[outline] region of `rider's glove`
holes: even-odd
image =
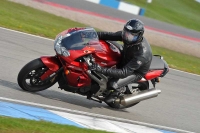
[[[94,62],[91,63],[93,64],[89,66],[89,69],[92,71],[97,71],[97,72],[101,71],[101,66]]]
[[[91,71],[102,72],[102,68],[103,69],[100,65],[96,63],[94,58],[91,56],[90,55],[90,60],[91,66],[90,64],[89,68]]]

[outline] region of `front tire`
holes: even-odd
[[[40,76],[45,73],[48,69],[43,63],[40,58],[38,58],[26,64],[20,71],[18,75],[18,76],[17,80],[19,85],[23,90],[31,92],[35,92],[44,90],[50,87],[56,83],[58,81],[54,78],[51,80],[44,82],[41,81]]]

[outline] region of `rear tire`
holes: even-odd
[[[138,102],[128,106],[123,106],[120,104],[112,102],[106,102],[106,104],[112,108],[121,109],[128,108],[134,106],[140,102]],[[143,82],[139,82],[138,83],[137,82],[138,86],[134,87],[134,89],[138,89],[140,91],[148,90],[149,88],[149,82],[147,81]],[[132,94],[132,92],[128,90],[125,92],[125,96],[127,94]],[[119,97],[113,96],[113,99],[117,99]]]
[[[45,73],[48,69],[43,63],[40,58],[33,60],[25,65],[20,71],[18,75],[18,76],[17,80],[19,85],[23,90],[31,92],[35,92],[44,90],[50,87],[56,83],[57,81],[56,77],[55,79],[54,77],[53,80],[46,81],[45,83],[41,81],[40,76]]]

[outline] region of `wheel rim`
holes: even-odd
[[[41,68],[34,69],[28,73],[25,77],[24,82],[25,80],[26,85],[33,87],[42,86],[48,83],[49,82],[43,82],[40,78],[40,76],[44,74],[48,69],[47,67],[39,67]]]

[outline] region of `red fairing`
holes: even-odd
[[[88,40],[86,39],[84,40],[84,36],[91,35],[90,33],[86,34],[81,34],[84,28],[72,28],[67,30],[66,30],[57,35],[57,37],[62,36],[63,36],[62,40],[63,44],[61,45],[66,47],[70,54],[69,56],[64,56],[57,54],[58,58],[61,62],[64,69],[64,74],[65,72],[66,79],[69,85],[75,87],[81,87],[90,86],[91,82],[90,78],[86,72],[88,68],[87,67],[84,62],[81,62],[82,57],[83,57],[90,54],[94,57],[96,62],[100,65],[102,66],[109,67],[113,66],[117,64],[121,57],[121,55],[119,49],[115,46],[105,41],[100,41],[96,39],[91,39],[87,44],[82,43]],[[64,39],[68,42],[64,44]],[[79,37],[83,37],[83,38],[80,39]]]
[[[85,74],[83,73],[85,72],[79,72],[70,70],[72,71],[67,75],[66,76],[67,81],[70,86],[76,87],[80,87],[89,86],[91,83],[91,79]]]
[[[44,56],[40,57],[40,58],[45,65],[46,66],[52,71],[54,71],[54,72],[58,70],[61,66],[60,61],[59,62],[58,58],[55,57],[57,56]]]
[[[70,57],[62,57],[63,59],[70,63],[74,61],[76,59],[80,57],[82,57],[86,55],[91,54],[95,52],[95,49],[92,47],[86,46],[86,47],[80,50],[69,50],[70,54]]]
[[[99,44],[97,45],[92,45],[92,48],[93,46],[96,50],[93,56],[98,64],[102,66],[105,66],[110,67],[117,64],[120,60],[121,56],[119,49],[113,45],[112,44],[112,48],[111,49],[111,44],[109,44],[106,42],[101,40]]]
[[[42,81],[43,80],[45,79],[55,72],[61,67],[60,61],[54,56],[43,56],[39,58],[41,59],[41,60],[45,65],[46,66],[50,69],[48,70],[40,77]]]
[[[70,73],[66,75],[66,77],[67,81],[70,86],[79,87],[89,86],[91,82],[91,80],[89,76],[85,73],[85,63],[75,62],[75,61],[69,64],[66,61],[65,64],[64,71],[65,71],[69,70],[70,72]]]
[[[146,79],[149,80],[153,79],[160,76],[163,72],[163,70],[152,70],[148,72],[145,76]]]
[[[100,44],[98,41],[98,44],[94,42],[89,46],[87,46],[80,50],[69,50],[70,52],[70,57],[59,57],[66,61],[65,62],[64,66],[66,66],[66,69],[64,70],[70,70],[70,72],[66,77],[69,84],[70,85],[76,87],[80,87],[89,86],[91,82],[91,80],[89,76],[85,73],[85,69],[86,69],[85,63],[82,63],[74,61],[76,59],[83,56],[88,54],[92,54],[95,59],[96,62],[102,66],[110,67],[111,66],[116,65],[121,57],[119,50],[116,48],[115,50],[117,51],[113,51],[110,47],[110,46],[111,45],[104,41],[100,41]]]

